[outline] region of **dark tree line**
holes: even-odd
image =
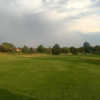
[[[100,46],[94,46],[94,47],[89,44],[91,43],[85,42],[82,47],[77,48],[73,47],[68,47],[70,48],[66,47],[60,47],[60,45],[59,44],[55,44],[51,49],[51,47],[47,48],[42,45],[41,45],[36,48],[31,48],[33,47],[29,48],[28,46],[23,46],[22,48],[18,48],[14,45],[10,43],[4,42],[6,43],[2,43],[0,46],[0,52],[15,53],[22,53],[27,54],[40,53],[44,53],[56,55],[63,54],[71,54],[75,55],[80,54],[100,54]]]

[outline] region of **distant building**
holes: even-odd
[[[21,48],[16,48],[16,52],[21,52]]]

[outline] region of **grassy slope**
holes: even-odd
[[[31,100],[33,99],[38,100],[99,100],[100,98],[100,94],[99,96],[100,90],[100,60],[99,56],[41,56],[31,57],[8,55],[2,55],[1,53],[0,58],[0,100]],[[11,97],[8,99],[9,97],[6,96],[4,96],[8,94]],[[9,90],[10,92],[7,91]]]

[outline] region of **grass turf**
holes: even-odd
[[[36,56],[20,56],[16,55],[0,54],[0,100],[99,100],[100,98],[100,56],[94,56],[90,55],[86,56],[62,56],[64,55],[58,56],[44,56],[40,55]]]

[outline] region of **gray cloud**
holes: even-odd
[[[31,8],[31,6],[28,10],[28,6],[30,5],[24,4],[21,6],[20,6],[16,4],[16,0],[1,0],[0,3],[0,42],[2,42],[6,41],[11,42],[19,46],[22,45],[26,44],[29,45],[36,46],[40,44],[43,44],[47,46],[51,46],[55,43],[58,43],[64,46],[65,45],[71,46],[73,45],[77,46],[81,45],[81,42],[85,41],[85,38],[90,41],[91,43],[93,39],[89,39],[94,36],[90,34],[89,34],[87,39],[87,35],[82,35],[85,34],[79,31],[69,31],[69,25],[72,24],[72,21],[77,19],[81,19],[84,15],[88,17],[88,13],[86,12],[82,12],[80,8],[76,10],[74,10],[71,8],[67,8],[67,2],[70,0],[43,0],[39,9],[35,7],[36,8]],[[99,39],[96,37],[99,36],[99,31],[98,34],[94,34],[95,39],[93,40],[97,39],[96,42],[94,42],[95,44],[98,43],[99,45]],[[91,9],[94,9],[89,7],[87,8],[89,13],[94,14],[97,10],[92,12]],[[92,3],[92,5],[97,3],[97,1],[94,2],[96,3]],[[37,9],[38,9],[37,12],[35,12],[33,11]],[[26,7],[23,8],[23,6],[24,6]],[[26,10],[24,11],[23,9],[24,9]],[[100,16],[99,14],[98,16]]]

